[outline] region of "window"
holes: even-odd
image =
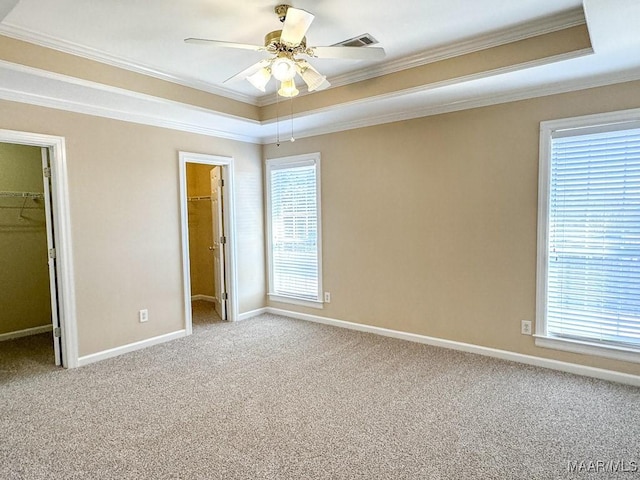
[[[321,277],[320,175],[320,154],[306,155],[266,160],[266,178],[269,284],[269,295],[272,300],[287,302],[322,308],[321,297],[322,286]]]
[[[640,362],[640,111],[631,111],[571,120],[542,123],[539,206],[538,294],[537,345]]]

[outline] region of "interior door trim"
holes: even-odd
[[[185,317],[185,328],[187,336],[192,334],[191,286],[190,277],[187,197],[186,172],[186,163],[194,163],[215,166],[223,166],[222,175],[226,191],[226,197],[224,221],[224,229],[226,233],[227,241],[225,252],[225,270],[228,299],[227,321],[234,321],[238,320],[238,294],[236,244],[235,207],[234,158],[229,157],[179,151],[179,176],[180,198],[183,281],[183,290]]]
[[[52,180],[52,205],[53,229],[56,240],[56,271],[58,279],[58,305],[62,344],[62,366],[66,368],[74,368],[78,366],[78,347],[74,273],[72,257],[72,242],[67,167],[65,141],[64,137],[17,131],[0,129],[0,142],[34,146],[49,149]]]

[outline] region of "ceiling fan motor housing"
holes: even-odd
[[[264,44],[265,47],[272,45],[278,50],[286,48],[280,41],[282,30],[275,30],[265,35]],[[296,48],[302,49],[306,49],[306,35],[300,42],[299,46]],[[283,48],[277,48],[281,46]]]

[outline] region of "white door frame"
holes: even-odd
[[[191,285],[190,278],[188,221],[186,163],[193,163],[214,166],[223,166],[222,175],[225,189],[224,228],[227,239],[227,247],[225,251],[225,259],[226,267],[225,272],[228,297],[227,321],[236,321],[238,316],[238,301],[235,214],[234,169],[234,159],[230,157],[185,152],[179,151],[179,169],[182,248],[184,304],[185,312],[185,328],[187,336],[192,334]]]
[[[78,366],[78,349],[74,281],[72,255],[70,211],[69,206],[67,169],[65,143],[64,137],[0,129],[0,142],[33,146],[50,149],[50,158],[52,185],[52,203],[53,229],[56,245],[56,265],[59,319],[61,331],[62,353],[62,365],[67,368],[74,368]]]

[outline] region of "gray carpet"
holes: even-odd
[[[0,354],[0,479],[470,479],[640,478],[640,473],[568,473],[568,462],[623,461],[627,471],[640,462],[640,389],[367,334],[268,315],[232,324],[200,320],[208,309],[199,304],[193,336],[73,370],[55,369],[37,349],[38,342],[46,351],[46,335],[2,343]],[[31,360],[17,367],[16,352],[35,350]]]

